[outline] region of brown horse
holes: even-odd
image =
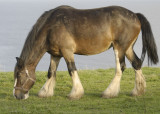
[[[95,9],[83,10],[76,9],[69,6],[61,6],[46,12],[41,16],[33,27],[28,36],[26,40],[21,54],[19,58],[17,58],[17,63],[15,67],[14,76],[15,81],[13,95],[18,99],[26,99],[29,95],[29,91],[34,84],[36,80],[35,73],[35,69],[39,61],[43,55],[47,52],[51,55],[51,59],[50,66],[48,72],[48,79],[44,85],[41,89],[38,95],[41,97],[46,97],[53,96],[54,92],[55,83],[56,77],[56,71],[61,57],[64,57],[68,68],[68,70],[73,82],[73,86],[70,95],[69,93],[69,98],[73,99],[77,99],[81,98],[84,93],[84,90],[78,75],[74,60],[74,54],[87,55],[91,55],[100,53],[112,47],[113,47],[115,54],[116,65],[115,76],[111,83],[106,90],[102,93],[102,97],[109,98],[117,96],[120,90],[120,82],[122,74],[125,68],[125,55],[132,65],[135,71],[135,86],[132,92],[135,96],[143,94],[145,91],[146,84],[145,79],[142,73],[141,68],[146,52],[147,52],[149,62],[154,64],[158,63],[158,58],[156,46],[150,25],[146,18],[142,14],[138,13],[134,13],[124,8],[117,6],[113,6]],[[138,58],[133,49],[133,47],[141,30],[142,30],[142,35],[143,47],[142,52],[141,59]]]

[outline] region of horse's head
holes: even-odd
[[[17,59],[17,63],[15,67],[14,76],[15,83],[14,85],[13,94],[16,99],[27,99],[29,96],[29,91],[34,84],[35,82],[35,71],[30,68],[27,68],[24,64],[23,60],[19,59],[21,58],[15,58]]]

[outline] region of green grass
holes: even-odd
[[[79,75],[82,83],[85,90],[85,95],[79,100],[70,100],[66,97],[69,93],[72,87],[72,82],[70,77],[66,71],[61,71],[57,72],[57,79],[55,91],[55,96],[48,98],[40,98],[36,95],[45,82],[47,73],[45,72],[36,72],[37,80],[34,86],[30,91],[30,95],[29,99],[25,100],[15,100],[12,94],[13,86],[13,72],[1,72],[0,75],[0,114],[9,113],[17,113],[46,114],[51,113],[55,114],[68,113],[95,114],[99,113],[110,114],[160,114],[160,68],[143,68],[143,72],[146,79],[147,85],[146,94],[138,97],[133,97],[129,95],[134,86],[134,71],[131,69],[126,69],[122,76],[121,85],[121,90],[119,96],[115,98],[109,99],[105,99],[101,98],[101,94],[107,87],[111,81],[114,76],[114,69],[110,69],[104,70],[100,69],[96,70],[80,70]]]

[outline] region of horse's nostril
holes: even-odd
[[[21,99],[24,99],[24,95],[21,95]]]
[[[19,95],[15,95],[15,98],[19,100],[24,99],[24,95],[22,94],[17,94]]]

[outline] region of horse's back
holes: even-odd
[[[100,53],[108,49],[111,45],[111,43],[123,43],[122,40],[129,43],[130,39],[126,37],[130,37],[133,38],[135,37],[134,33],[136,32],[136,36],[139,32],[139,29],[136,29],[136,27],[139,22],[136,15],[132,12],[122,7],[117,6],[113,6],[101,8],[93,9],[76,9],[72,7],[68,6],[61,6],[54,9],[55,10],[50,10],[50,15],[48,18],[48,25],[50,29],[51,36],[49,40],[51,45],[51,47],[56,45],[56,47],[62,47],[66,46],[67,49],[70,45],[70,47],[74,48],[74,53],[87,55]],[[131,35],[128,34],[130,33]]]

